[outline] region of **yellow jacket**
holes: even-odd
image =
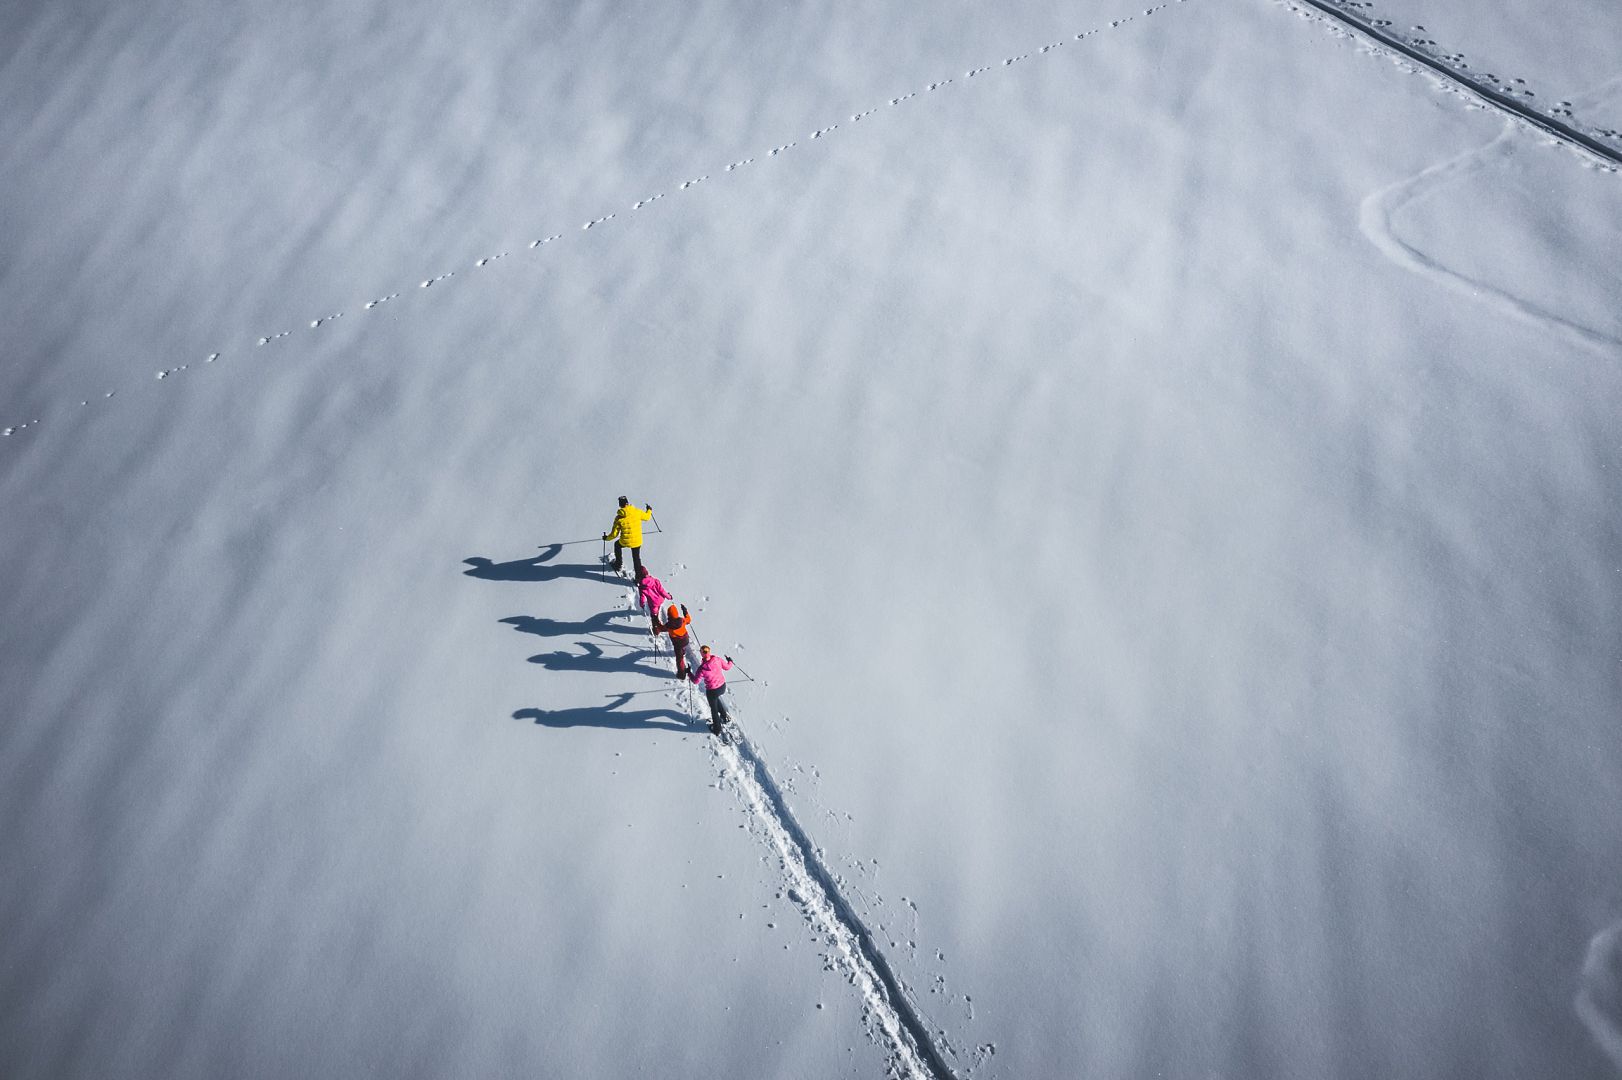
[[[630,548],[639,548],[642,544],[642,522],[651,520],[652,512],[627,503],[627,505],[618,509],[610,532],[604,536],[608,540],[616,540],[624,546]]]

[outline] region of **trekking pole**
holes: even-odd
[[[654,524],[656,533],[662,533],[662,527],[660,527],[657,517],[650,511],[650,515]]]
[[[605,635],[588,631],[585,636],[596,639],[614,647],[628,650],[637,648],[638,647],[627,642],[611,638]]]
[[[552,543],[544,543],[537,546],[541,548],[571,546],[580,544],[589,543],[589,537],[584,539]]]

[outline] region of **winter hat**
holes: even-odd
[[[627,496],[622,495],[618,497],[618,503],[622,508],[630,502]]]
[[[671,604],[668,609],[667,616],[669,619],[673,621],[679,617],[679,610],[677,604]]]

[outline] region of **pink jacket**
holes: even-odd
[[[639,592],[641,603],[644,609],[651,611],[655,610],[663,603],[674,599],[659,580],[650,573],[642,579],[639,588]]]
[[[703,662],[694,674],[693,679],[712,691],[722,688],[726,682],[725,672],[734,666],[732,662],[719,654],[712,653]]]

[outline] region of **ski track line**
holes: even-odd
[[[783,788],[734,718],[727,739],[710,738],[707,744],[777,856],[787,880],[784,891],[826,946],[825,959],[859,991],[869,1032],[889,1047],[891,1072],[911,1080],[956,1080],[926,1022],[917,1011],[861,917],[844,896],[838,880],[818,854],[818,849],[787,804]],[[673,696],[697,723],[703,724],[697,691],[684,681]],[[627,596],[625,611],[634,619],[645,617],[633,587]],[[956,1057],[942,1030],[940,1044]],[[654,649],[663,654],[656,636],[648,631]]]
[[[1294,11],[1306,5],[1331,22],[1400,55],[1441,77],[1455,89],[1597,160],[1608,171],[1615,172],[1622,167],[1622,150],[1602,140],[1622,140],[1622,130],[1594,128],[1586,133],[1565,120],[1575,121],[1571,102],[1563,101],[1544,113],[1522,99],[1537,97],[1535,91],[1525,87],[1525,79],[1502,80],[1492,73],[1471,74],[1463,53],[1436,53],[1437,43],[1428,37],[1404,38],[1402,32],[1390,29],[1392,22],[1361,13],[1371,11],[1373,4],[1364,0],[1279,0]],[[1413,26],[1412,32],[1426,34],[1424,26]]]
[[[1391,261],[1548,332],[1561,336],[1575,344],[1614,359],[1622,348],[1622,342],[1559,315],[1507,291],[1454,270],[1398,237],[1392,218],[1404,206],[1445,183],[1477,173],[1506,152],[1516,127],[1506,120],[1504,131],[1488,145],[1467,152],[1365,197],[1361,205],[1359,225],[1365,236]]]
[[[979,78],[999,69],[1007,70],[1026,61],[1051,53],[1068,43],[1083,41],[1184,3],[1189,0],[1166,0],[1144,9],[1141,14],[1112,19],[1106,27],[1102,25],[1044,45],[1021,54],[1005,58],[999,63],[973,68],[964,73],[963,80]],[[868,120],[886,107],[896,107],[923,95],[963,83],[948,77],[929,82],[924,88],[889,98],[886,105],[850,114],[847,121],[853,125]],[[712,180],[710,174],[682,180],[673,192],[660,192],[634,202],[631,211],[642,211],[672,194],[691,190]],[[0,436],[18,435],[37,427],[41,422],[38,417],[0,429]],[[582,223],[577,231],[586,233],[615,221],[619,215],[611,212]],[[343,310],[308,320],[308,331],[317,330],[345,316]],[[254,348],[264,348],[293,334],[289,328],[258,337]],[[118,392],[118,387],[80,400],[80,409],[115,398]],[[418,290],[427,290],[456,276],[455,270],[420,280]],[[399,291],[365,302],[363,311],[371,311],[403,297]],[[841,128],[839,123],[832,123],[808,133],[809,142],[825,139]],[[529,241],[527,247],[531,251],[566,239],[562,232]],[[764,160],[775,158],[801,146],[793,139],[762,154]],[[732,173],[757,163],[757,157],[746,157],[723,166],[722,173]],[[157,371],[154,378],[159,382],[191,369],[188,363]],[[473,267],[481,269],[511,254],[504,251],[475,260]],[[213,364],[229,357],[224,349],[208,354],[203,363]]]

